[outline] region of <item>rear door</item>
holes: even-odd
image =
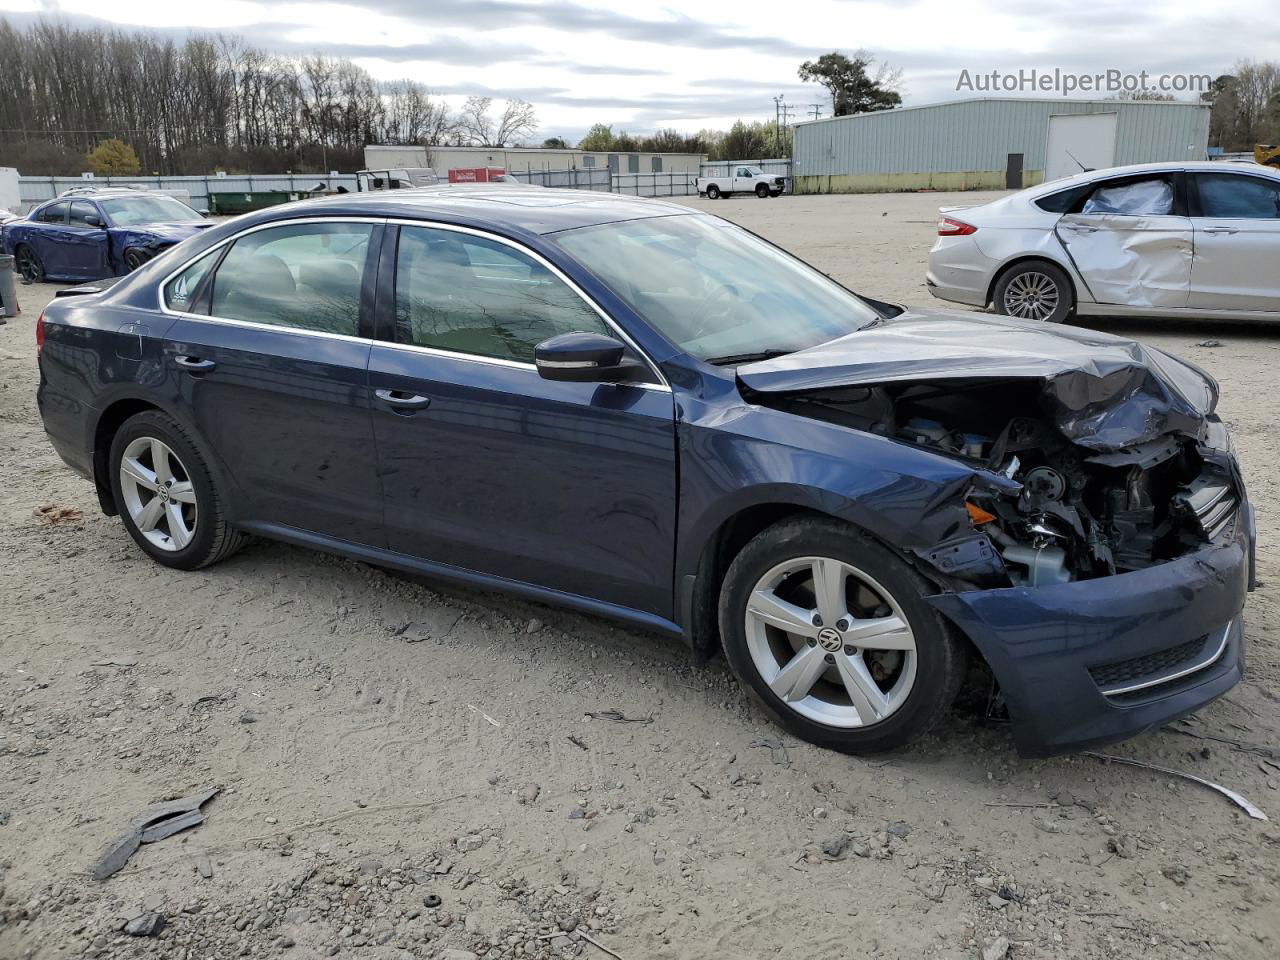
[[[474,231],[404,225],[395,248],[385,247],[381,274],[395,284],[379,290],[380,316],[387,317],[393,341],[374,345],[370,378],[390,548],[430,560],[671,617],[676,491],[675,429],[673,395],[655,372],[651,384],[563,383],[541,379],[532,361],[534,345],[556,334],[580,330],[618,336],[601,314],[554,269],[522,247]]]
[[[35,219],[39,226],[34,229],[27,231],[26,238],[35,250],[46,273],[61,276],[67,273],[66,250],[63,242],[65,226],[70,204],[69,201],[60,201],[50,204],[40,210]]]
[[[366,545],[384,545],[368,386],[373,270],[383,228],[375,221],[310,219],[251,230],[187,269],[165,287],[166,308],[180,316],[166,334],[163,353],[168,376],[176,382],[185,414],[213,448],[238,489],[236,501],[240,521],[278,525]]]
[[[1191,278],[1190,307],[1203,309],[1280,312],[1280,178],[1213,172],[1193,175],[1192,217],[1195,233],[1195,255]]]
[[[112,275],[107,263],[108,235],[99,211],[95,204],[86,200],[74,200],[70,205],[68,221],[64,229],[65,257],[67,273],[83,279],[98,279]],[[89,223],[90,219],[96,219],[98,224]]]
[[[1187,307],[1193,252],[1193,227],[1185,209],[1184,187],[1180,173],[1102,181],[1057,223],[1055,231],[1097,303],[1162,309]]]

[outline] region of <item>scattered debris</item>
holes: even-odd
[[[1184,866],[1179,864],[1162,867],[1161,872],[1163,876],[1170,880],[1178,886],[1185,886],[1190,879],[1190,871]]]
[[[1238,793],[1206,779],[1181,771],[1133,759],[1102,754],[1085,750],[1084,755],[1108,762],[1113,762],[1136,766],[1184,778],[1205,786],[1225,796],[1240,807],[1254,820],[1268,821],[1268,817],[1257,807]]]
[[[748,747],[755,748],[768,748],[771,753],[771,759],[774,764],[779,765],[790,766],[790,761],[787,751],[787,746],[782,740],[762,738],[751,741]]]
[[[531,804],[536,801],[540,793],[540,785],[534,783],[530,783],[525,785],[522,789],[520,797],[520,802],[524,804]]]
[[[982,955],[982,960],[1004,960],[1010,949],[1010,941],[1005,936],[999,936],[992,943],[983,950]]]
[[[991,807],[1021,808],[1036,809],[1056,809],[1061,805],[1057,802],[1047,801],[1041,802],[987,802],[984,806]]]
[[[428,894],[424,896],[423,901],[424,906],[429,909],[434,909],[439,907],[442,903],[441,897],[435,894]]]
[[[466,705],[468,709],[482,717],[487,722],[495,727],[500,727],[503,725],[498,721],[482,711],[479,708],[472,704],[468,703]]]
[[[1162,729],[1167,731],[1198,739],[1225,744],[1239,751],[1252,753],[1275,760],[1280,760],[1280,748],[1258,743],[1193,731],[1182,726],[1169,725]]]
[[[637,717],[628,717],[614,707],[608,710],[597,712],[586,711],[585,715],[593,719],[605,720],[613,722],[626,723],[635,723],[648,724],[654,721],[653,716]]]
[[[623,960],[620,954],[605,946],[591,936],[583,930],[580,929],[576,931],[582,938],[607,954],[615,958],[615,960]]]
[[[910,826],[901,820],[892,824],[887,828],[887,832],[891,835],[900,839],[906,839],[910,832]]]
[[[92,876],[101,882],[122,869],[141,844],[154,842],[203,823],[205,819],[199,809],[221,791],[216,787],[206,791],[148,807],[132,821],[127,831],[113,842],[93,866]]]
[[[106,667],[110,666],[124,668],[133,667],[138,664],[138,660],[134,659],[122,659],[108,659],[92,662],[89,666],[98,667]]]
[[[1108,847],[1112,852],[1123,859],[1135,859],[1139,852],[1137,840],[1129,834],[1123,834],[1109,840]]]
[[[1221,347],[1222,345],[1221,341],[1214,339],[1207,339],[1202,341],[1197,342],[1194,346],[1209,348],[1214,348]]]
[[[204,879],[211,879],[213,875],[213,871],[212,864],[208,856],[202,855],[197,857],[194,864],[194,868],[199,875]]]
[[[692,781],[689,781],[690,786],[694,787],[704,799],[711,799],[711,794],[707,789]]]
[[[164,915],[157,912],[148,912],[131,919],[124,925],[124,932],[129,935],[137,937],[153,937],[158,935],[166,925],[166,919]]]
[[[851,842],[850,838],[844,836],[840,836],[826,842],[822,847],[823,854],[827,857],[833,860],[838,860],[843,858]]]
[[[585,751],[589,750],[589,749],[585,742],[573,735],[568,735],[566,740]]]
[[[33,517],[53,525],[76,522],[82,520],[82,512],[77,508],[60,506],[53,503],[45,503],[36,506],[33,510]]]

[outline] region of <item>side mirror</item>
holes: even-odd
[[[550,338],[535,346],[535,364],[541,377],[547,380],[573,382],[619,382],[632,379],[640,369],[639,365],[626,359],[626,348],[620,341],[605,335],[583,332],[572,332]]]
[[[104,225],[102,218],[95,214],[89,214],[84,219],[86,224],[91,227],[102,228]]]

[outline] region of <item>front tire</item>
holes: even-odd
[[[769,197],[770,193],[768,186],[764,184],[758,184],[755,189],[755,192],[758,198],[765,199]]]
[[[145,251],[134,248],[129,248],[124,251],[123,258],[126,273],[131,273],[141,267],[151,259],[150,255]]]
[[[1046,261],[1028,261],[1013,266],[1000,276],[994,288],[993,297],[995,310],[999,313],[1021,319],[1058,323],[1065,321],[1072,314],[1075,305],[1073,287],[1065,272],[1055,265]]]
[[[720,198],[721,192],[716,185],[713,184],[708,186],[706,191],[706,195],[709,200],[715,200]]]
[[[807,517],[780,522],[762,532],[742,549],[729,568],[722,588],[719,613],[721,634],[728,662],[739,681],[777,723],[806,742],[855,755],[895,748],[924,735],[949,714],[965,670],[962,650],[924,598],[930,587],[905,562],[851,526],[829,518]]]
[[[247,538],[227,525],[223,500],[205,457],[180,423],[158,411],[147,411],[130,418],[121,426],[114,437],[108,459],[112,492],[124,525],[137,544],[156,562],[175,569],[194,570],[225,559],[240,548]]]

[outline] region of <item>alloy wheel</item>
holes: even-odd
[[[1060,300],[1060,294],[1057,283],[1046,274],[1036,271],[1027,271],[1012,278],[1006,286],[1003,297],[1005,310],[1008,315],[1025,319],[1046,320],[1057,310]]]
[[[173,450],[162,441],[151,437],[139,437],[128,444],[122,455],[119,470],[120,485],[126,510],[139,531],[150,543],[163,550],[176,552],[186,547],[194,538],[198,521],[196,495],[188,472]]]
[[[914,686],[917,667],[916,638],[900,605],[882,585],[849,563],[827,557],[802,557],[781,562],[760,578],[748,597],[745,619],[747,645],[755,668],[774,694],[790,709],[812,721],[842,728],[867,727],[884,721],[902,707]]]
[[[42,266],[33,251],[23,244],[16,252],[16,259],[19,273],[28,283],[37,283],[43,280],[44,272]]]

